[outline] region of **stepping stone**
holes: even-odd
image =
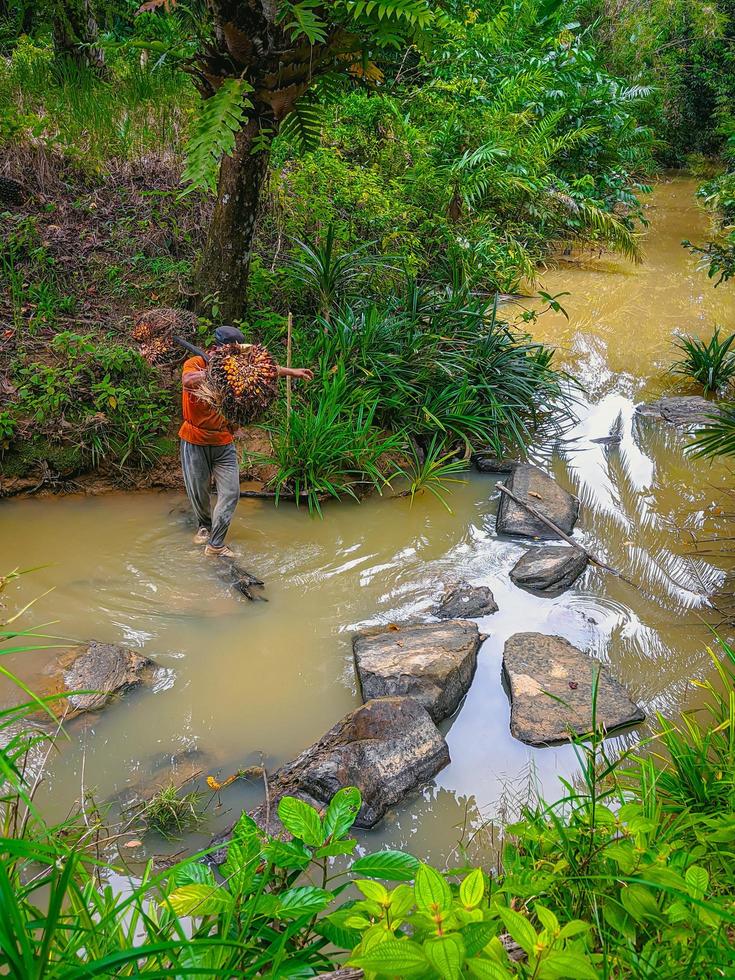
[[[668,423],[678,428],[684,429],[697,428],[711,421],[711,417],[719,412],[717,404],[700,396],[669,396],[663,397],[652,403],[645,403],[637,405],[635,411],[638,416]]]
[[[476,624],[465,620],[451,620],[445,622],[368,630],[356,636],[353,641],[354,658],[364,700],[389,696],[404,696],[416,699],[427,710],[434,721],[438,722],[454,713],[468,690],[475,672],[478,652],[482,639]]]
[[[149,658],[136,651],[121,646],[90,640],[86,646],[75,647],[63,653],[47,667],[44,673],[49,677],[47,694],[65,693],[66,697],[50,702],[49,707],[59,716],[65,715],[69,719],[82,713],[101,709],[115,697],[136,686],[154,681],[157,669],[156,664]],[[93,693],[76,694],[75,690]]]
[[[511,734],[516,738],[531,745],[546,745],[569,741],[572,733],[583,736],[593,728],[592,708],[593,682],[599,671],[596,723],[607,732],[637,724],[645,720],[645,714],[630,698],[622,685],[613,678],[605,666],[560,637],[528,632],[515,634],[506,641],[503,657],[503,673],[510,689],[511,705]]]
[[[495,601],[492,591],[487,586],[472,586],[463,581],[456,586],[446,591],[441,601],[434,610],[434,614],[440,619],[471,619],[483,617],[497,612],[499,607]]]
[[[538,595],[557,596],[569,588],[584,571],[588,563],[587,555],[577,548],[566,546],[544,546],[532,548],[521,557],[509,573],[512,581],[518,587]]]
[[[513,493],[549,519],[568,535],[572,532],[579,513],[579,500],[561,487],[555,480],[533,465],[523,463],[515,467],[506,484]],[[545,539],[558,540],[558,535],[528,511],[505,494],[501,494],[497,515],[496,528],[498,534],[515,535]]]
[[[254,819],[271,833],[284,831],[277,818],[277,803],[283,795],[297,796],[318,807],[324,807],[340,788],[357,785],[362,795],[362,805],[355,825],[360,828],[372,828],[388,810],[410,793],[430,780],[451,761],[447,744],[424,707],[412,697],[388,697],[370,700],[348,714],[320,739],[291,762],[277,770],[269,779],[269,807],[263,804],[252,813]]]

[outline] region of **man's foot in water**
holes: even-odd
[[[204,527],[200,527],[195,535],[193,539],[194,544],[198,545],[205,544],[208,542],[210,535],[210,530]]]
[[[225,545],[217,547],[210,544],[207,544],[204,552],[206,556],[211,557],[234,558],[236,557],[235,553]]]

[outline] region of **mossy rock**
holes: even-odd
[[[86,467],[86,459],[83,451],[79,446],[52,443],[39,437],[10,448],[2,458],[2,473],[9,478],[18,478],[32,475],[41,464],[45,463],[53,471],[62,476],[71,476]]]

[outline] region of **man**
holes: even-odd
[[[197,389],[205,379],[206,363],[199,355],[190,358],[184,363],[182,377],[182,405],[184,421],[179,431],[181,461],[185,486],[198,526],[193,542],[205,545],[205,554],[210,557],[234,557],[234,553],[224,543],[240,494],[239,467],[232,429],[224,417],[209,404],[197,397]],[[244,343],[245,339],[240,330],[230,326],[220,326],[215,332],[214,347],[225,344]],[[313,372],[307,369],[288,369],[278,365],[278,375],[313,380]],[[212,512],[210,501],[210,484],[213,476],[217,490],[217,500]]]

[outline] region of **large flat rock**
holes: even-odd
[[[579,514],[579,501],[559,485],[555,480],[533,465],[524,463],[515,467],[506,483],[507,487],[521,500],[526,502],[546,517],[568,535],[572,532]],[[496,529],[499,534],[515,535],[558,540],[558,536],[545,524],[505,494],[501,494],[497,516]]]
[[[510,572],[510,578],[516,586],[538,595],[557,596],[569,588],[584,571],[588,563],[588,557],[584,552],[571,546],[542,546],[532,548],[522,556]]]
[[[405,696],[417,700],[429,713],[436,723],[454,713],[470,686],[475,670],[481,638],[476,623],[465,620],[451,620],[445,622],[370,630],[357,635],[353,641],[355,663],[364,699],[392,696]]]
[[[355,785],[361,790],[363,803],[356,822],[356,827],[371,828],[382,818],[390,807],[398,803],[409,793],[431,780],[450,760],[448,745],[423,706],[411,697],[387,697],[370,700],[344,717],[317,742],[305,750],[293,761],[277,770],[269,780],[269,805],[263,804],[254,811],[253,817],[271,832],[282,832],[276,813],[278,800],[285,795],[297,796],[319,807],[324,806],[340,788]]]
[[[131,688],[153,680],[156,672],[156,665],[151,659],[136,651],[120,646],[92,640],[86,644],[66,650],[45,669],[48,678],[46,694],[63,694],[67,696],[51,702],[49,706],[58,715],[70,718],[82,713],[101,709],[113,698]]]
[[[717,404],[700,396],[665,396],[652,403],[644,403],[636,406],[636,415],[668,423],[678,428],[687,429],[699,427],[711,421],[711,417],[718,413]]]
[[[499,608],[489,587],[485,586],[472,586],[465,582],[461,582],[455,586],[448,589],[434,610],[434,614],[440,619],[471,619],[483,617],[497,612]]]
[[[545,745],[569,741],[572,733],[581,735],[593,729],[592,704],[593,682],[599,671],[599,681],[595,723],[609,732],[642,722],[646,715],[630,698],[624,688],[612,677],[606,667],[561,637],[528,632],[515,634],[506,641],[503,657],[503,672],[510,689],[511,705],[511,735],[531,745]]]

